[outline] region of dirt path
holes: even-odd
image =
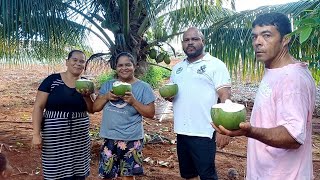
[[[14,169],[14,175],[9,179],[16,180],[38,180],[42,179],[40,151],[36,150],[30,148],[30,144],[32,131],[31,118],[32,108],[37,88],[42,79],[52,72],[59,72],[62,67],[50,68],[43,66],[32,66],[24,68],[6,68],[0,67],[0,102],[0,142],[7,145],[4,151]],[[167,140],[175,140],[175,135],[173,132],[173,122],[169,106],[163,113],[167,114],[159,122],[160,115],[158,114],[157,119],[145,119],[144,124],[146,133],[151,134],[156,134],[165,137],[162,142],[147,144],[144,149],[144,157],[146,161],[144,163],[145,175],[136,179],[141,180],[180,180],[176,151],[176,145]],[[223,150],[219,149],[216,158],[217,169],[220,179],[228,179],[226,175],[229,168],[235,168],[243,178],[246,165],[246,138],[234,138],[231,143]],[[320,179],[320,119],[314,118],[314,124],[315,130],[313,135],[314,145],[313,151],[315,179]],[[91,174],[88,180],[93,180],[97,179],[98,150],[101,142],[97,139],[93,138],[92,143],[92,151]],[[97,113],[91,116],[91,132],[93,136],[97,133],[97,127],[99,127],[101,114]],[[159,98],[158,107],[165,105]]]

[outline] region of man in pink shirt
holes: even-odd
[[[312,141],[311,137],[312,131],[312,115],[314,110],[316,89],[315,84],[310,72],[307,67],[307,64],[299,62],[289,54],[289,46],[290,38],[286,36],[292,31],[290,20],[284,14],[278,13],[269,13],[258,16],[252,25],[252,43],[255,51],[256,59],[265,64],[265,73],[259,87],[255,100],[251,116],[250,122],[240,123],[240,130],[229,131],[221,126],[217,127],[213,126],[219,133],[225,134],[231,136],[248,136],[247,165],[246,180],[308,180],[313,179],[312,152]]]

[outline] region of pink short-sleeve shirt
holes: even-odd
[[[315,98],[316,90],[313,78],[305,63],[294,63],[281,68],[271,69],[265,69],[265,73],[256,96],[250,120],[252,126],[266,128],[270,128],[282,125],[286,128],[293,138],[302,145],[297,149],[289,149],[275,148],[267,145],[257,140],[249,138],[248,142],[247,175],[246,180],[309,180],[313,178],[312,153],[312,145],[311,141],[312,127],[311,121],[315,103]]]

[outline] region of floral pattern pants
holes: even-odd
[[[142,158],[143,140],[129,141],[114,140],[110,139],[105,139],[100,151],[99,170],[99,176],[102,178],[115,178],[119,176],[126,176],[143,175],[143,169],[142,164],[143,160]]]

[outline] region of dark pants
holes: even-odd
[[[215,133],[212,139],[204,137],[200,137],[181,135],[177,134],[177,152],[178,156],[180,173],[182,178],[186,178],[186,179],[195,177],[200,176],[200,180],[218,180],[217,173],[215,167],[215,158],[216,150]]]

